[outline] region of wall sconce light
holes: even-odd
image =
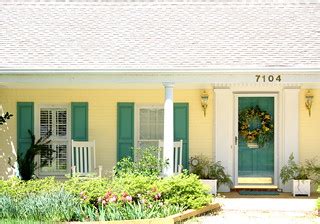
[[[309,118],[311,115],[311,109],[314,95],[313,97],[313,93],[312,95],[311,90],[307,90],[305,97],[306,103],[305,101],[306,109],[307,107],[309,114]]]
[[[209,95],[206,91],[203,91],[201,94],[201,105],[203,109],[204,113],[204,116],[206,116],[206,110],[208,105],[208,101]]]

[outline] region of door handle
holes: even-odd
[[[239,144],[238,143],[238,138],[239,137],[235,136],[235,145]]]

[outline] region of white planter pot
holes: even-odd
[[[293,180],[293,196],[300,195],[306,195],[310,196],[310,187],[311,181],[309,180]]]
[[[200,180],[204,185],[209,186],[210,190],[210,193],[216,195],[217,195],[217,180],[205,179],[200,179]]]

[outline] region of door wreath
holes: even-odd
[[[272,139],[274,127],[273,126],[272,116],[266,111],[262,111],[259,106],[251,107],[240,111],[239,116],[239,120],[238,125],[239,133],[245,140],[249,148],[260,148],[264,146],[268,141]],[[254,144],[258,147],[249,147]]]

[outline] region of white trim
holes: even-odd
[[[54,72],[47,75],[45,74],[9,74],[5,75],[0,73],[0,84],[6,88],[33,88],[37,89],[52,88],[82,88],[86,89],[109,88],[116,88],[116,84],[122,85],[131,84],[126,88],[134,88],[134,84],[158,84],[160,89],[160,83],[167,82],[174,82],[180,84],[204,84],[227,85],[240,84],[248,86],[249,85],[254,85],[270,87],[276,86],[299,85],[302,83],[320,83],[320,72],[309,72],[303,71],[299,73],[286,73],[282,72],[278,73],[271,71],[266,72],[267,75],[281,74],[282,78],[282,82],[274,81],[272,83],[266,82],[256,82],[256,75],[264,73],[261,71],[251,72],[250,70],[242,73],[232,72],[231,73],[223,72],[218,73],[214,72],[207,73],[203,72],[171,73],[149,73],[145,72],[117,73],[69,73],[63,74]]]
[[[214,132],[215,138],[214,136],[215,142],[215,161],[221,161],[221,163],[225,168],[228,173],[234,178],[234,159],[233,134],[233,110],[234,112],[233,94],[230,88],[222,88],[218,89],[214,88],[215,104],[215,112],[214,123],[215,121],[214,128],[215,128]],[[231,189],[220,189],[220,191],[228,191]]]
[[[282,138],[283,140],[282,151],[279,158],[279,173],[282,166],[286,164],[288,160],[291,153],[293,153],[296,162],[300,161],[299,160],[299,130],[300,122],[299,124],[300,109],[299,105],[300,97],[300,88],[294,89],[284,89],[283,92],[283,133]],[[292,185],[288,184],[283,186],[281,182],[280,186],[286,191],[292,191]]]
[[[120,73],[124,74],[129,73],[158,73],[156,74],[163,73],[192,73],[224,73],[228,72],[233,73],[245,73],[249,72],[258,73],[272,72],[273,73],[277,72],[286,73],[292,73],[299,72],[297,73],[316,72],[320,72],[320,67],[272,67],[268,68],[264,67],[244,66],[243,67],[227,66],[214,66],[216,67],[200,69],[200,68],[195,69],[185,68],[165,68],[161,69],[159,68],[137,69],[112,68],[110,69],[48,69],[36,69],[32,68],[28,69],[20,68],[22,69],[0,69],[0,75],[27,74],[66,74],[86,74],[90,73],[94,74],[103,73],[106,75],[114,73]]]
[[[67,165],[66,172],[41,172],[41,169],[38,169],[36,173],[39,177],[52,176],[63,176],[68,173],[71,167],[70,158],[71,160],[71,104],[62,103],[52,104],[47,104],[35,103],[34,106],[34,113],[35,118],[34,122],[35,134],[36,139],[40,139],[40,110],[43,108],[50,108],[54,109],[57,108],[66,109],[67,113],[67,133],[66,140],[63,142],[67,142]],[[40,158],[38,155],[36,159],[39,164]]]
[[[273,184],[276,185],[278,184],[278,169],[279,147],[279,118],[280,116],[278,106],[279,108],[279,93],[235,93],[234,96],[234,145],[235,153],[234,158],[235,158],[234,162],[235,174],[235,185],[238,185],[238,154],[239,150],[238,149],[239,138],[238,133],[238,103],[239,97],[273,97],[274,99],[274,167],[273,174],[274,172],[273,179]],[[235,146],[235,136],[237,139],[237,143]]]

